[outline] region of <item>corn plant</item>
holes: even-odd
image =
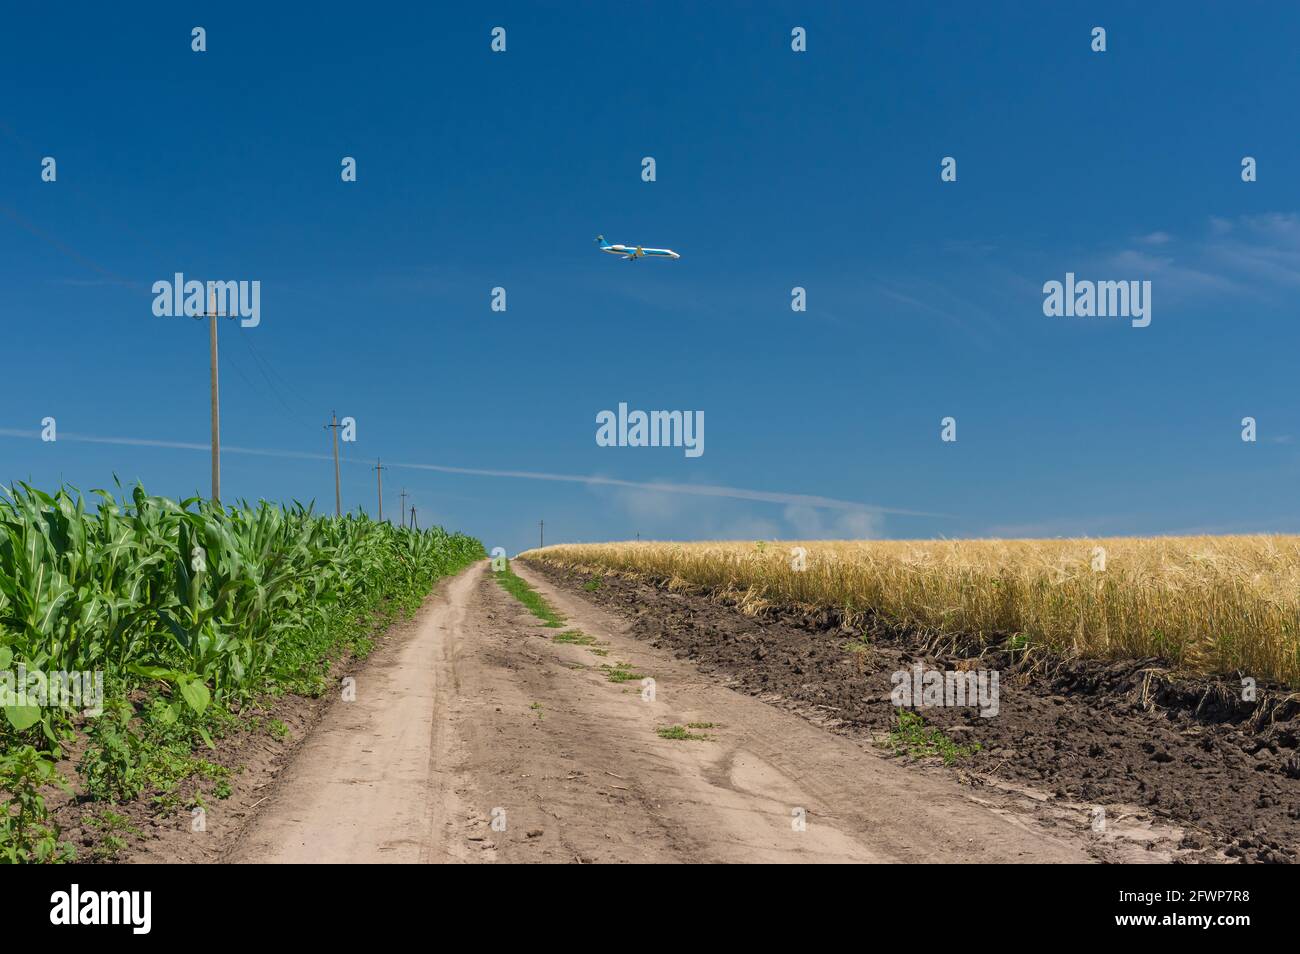
[[[187,711],[201,716],[214,699],[230,703],[273,685],[279,656],[303,645],[326,646],[330,631],[388,605],[410,608],[439,578],[485,555],[479,540],[435,528],[423,531],[401,529],[357,515],[322,519],[300,504],[287,507],[243,502],[224,508],[199,499],[177,501],[148,495],[141,486],[119,496],[97,489],[92,510],[80,494],[65,488],[51,495],[21,483],[0,498],[0,652],[8,664],[25,664],[28,670],[104,671],[109,682],[126,689],[154,684],[166,689],[177,717]],[[55,744],[59,727],[75,720],[72,714],[52,707],[33,713],[29,707],[4,706],[8,732],[35,741],[42,735]]]

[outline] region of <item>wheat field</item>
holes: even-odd
[[[1108,658],[1162,657],[1176,668],[1200,674],[1240,675],[1300,688],[1300,535],[1028,540],[700,542],[692,543],[637,542],[551,546],[520,555],[593,574],[610,573],[646,577],[674,586],[695,585],[732,600],[749,613],[774,605],[838,609],[851,625],[874,613],[899,626],[996,640],[1014,638],[1019,646],[1041,647],[1063,655]],[[803,570],[795,570],[796,547],[805,550]]]

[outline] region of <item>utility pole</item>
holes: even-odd
[[[402,528],[406,528],[406,517],[405,500],[408,495],[404,488],[400,492],[401,503],[401,507],[399,511],[399,517]]]
[[[332,429],[333,441],[333,450],[336,490],[336,517],[341,515],[341,503],[340,480],[338,448],[338,425],[336,413],[332,411],[332,422],[324,426],[328,429]]]
[[[377,463],[374,469],[377,473],[378,487],[378,518],[379,522],[383,522],[382,500],[382,470],[387,468],[382,465],[381,461],[377,457]]]
[[[410,509],[410,525],[413,530],[418,530],[418,525],[416,517],[416,509],[414,505]]]
[[[539,549],[544,547],[544,520],[539,521]]]

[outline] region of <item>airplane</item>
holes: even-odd
[[[602,252],[623,256],[625,260],[633,261],[641,257],[657,257],[673,259],[679,259],[681,254],[669,249],[647,248],[639,246],[627,246],[619,244],[607,244],[603,235],[598,235],[595,240]]]

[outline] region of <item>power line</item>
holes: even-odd
[[[254,348],[249,335],[239,335],[244,341],[254,364],[264,380],[269,390],[286,412],[292,416],[300,416],[304,413],[305,403],[296,410],[290,407],[283,393],[269,375],[263,358]]]

